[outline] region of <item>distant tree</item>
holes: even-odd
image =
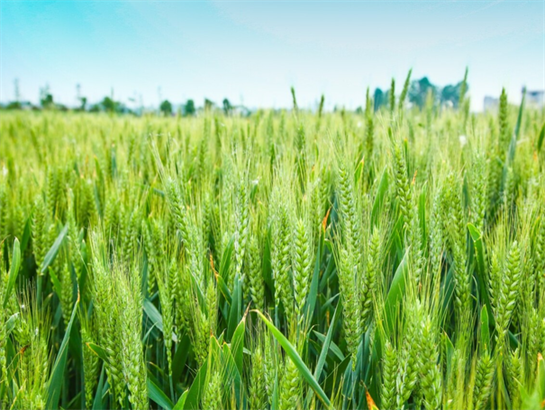
[[[102,111],[101,110],[101,108],[100,104],[94,104],[90,107],[89,112],[95,113],[98,112]]]
[[[54,100],[53,96],[50,91],[49,86],[50,85],[46,85],[46,86],[40,89],[40,103],[42,107],[42,108],[46,109],[53,108],[54,106]]]
[[[227,98],[225,98],[222,103],[223,105],[223,110],[225,114],[225,115],[229,115],[231,112],[233,108],[230,102]]]
[[[420,78],[422,79],[412,81],[408,91],[409,101],[413,104],[419,106],[421,109],[425,105],[427,97],[429,91],[431,91],[433,95],[436,95],[437,87],[431,83],[427,77]]]
[[[115,112],[117,109],[118,103],[114,101],[111,97],[105,96],[101,103],[101,104],[104,110],[108,112]]]
[[[85,97],[80,97],[80,105],[79,110],[81,111],[85,111],[86,109],[87,102],[87,98]]]
[[[373,97],[374,103],[374,111],[375,111],[379,110],[381,106],[386,104],[387,99],[383,97],[385,97],[384,93],[380,88],[376,88],[374,92],[374,99]]]
[[[185,105],[184,106],[184,115],[188,116],[192,116],[194,115],[196,111],[194,102],[192,99],[188,99]]]
[[[161,104],[160,107],[160,111],[166,116],[171,116],[173,111],[172,105],[168,100],[164,100]]]
[[[6,109],[13,110],[19,110],[23,107],[22,106],[21,102],[17,101],[14,101],[7,104]]]
[[[204,106],[205,111],[210,111],[214,104],[212,101],[206,98],[205,97]]]
[[[44,108],[52,108],[54,104],[54,100],[52,94],[48,93],[49,94],[45,94],[45,95],[41,100],[41,106]]]
[[[444,87],[441,91],[441,103],[445,103],[450,102],[453,107],[457,108],[461,99],[462,92],[466,91],[461,89],[464,87],[467,91],[467,85],[463,86],[463,82],[459,82],[458,84],[454,85],[448,85]]]

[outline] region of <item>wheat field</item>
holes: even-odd
[[[503,92],[498,112],[472,113],[463,94],[459,109],[438,106],[430,100],[423,109],[405,107],[403,95],[375,112],[369,97],[364,112],[309,110],[294,109],[227,116],[209,109],[193,117],[128,116],[62,112],[3,112],[0,128],[0,408],[5,409],[340,409],[544,409],[545,403],[545,186],[544,110],[509,105]]]

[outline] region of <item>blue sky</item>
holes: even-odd
[[[443,85],[459,81],[468,65],[473,110],[481,109],[484,95],[498,95],[502,86],[506,87],[511,101],[519,102],[521,86],[545,90],[545,1],[219,1],[49,1],[1,0],[0,5],[0,86],[0,102],[14,99],[14,79],[18,77],[22,98],[37,102],[40,88],[47,84],[57,101],[71,105],[76,104],[76,84],[81,84],[82,92],[92,103],[113,92],[115,98],[125,102],[142,99],[145,105],[156,105],[162,97],[178,103],[192,97],[200,106],[205,97],[217,102],[227,97],[234,103],[242,102],[251,107],[288,107],[292,103],[288,87],[295,86],[300,106],[313,107],[324,92],[329,109],[335,104],[353,108],[364,104],[366,86],[388,88],[391,78],[395,76],[400,88],[409,68],[413,67],[413,79],[427,75],[434,84]]]

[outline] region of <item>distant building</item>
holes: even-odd
[[[528,107],[541,108],[545,107],[545,99],[544,101],[545,92],[542,90],[535,90],[531,91],[530,90],[526,91],[526,103]],[[524,88],[523,91],[524,93]]]
[[[495,111],[498,109],[499,105],[499,98],[489,96],[485,96],[484,99],[483,105],[483,109],[485,112],[488,111]]]

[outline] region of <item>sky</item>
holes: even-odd
[[[424,1],[353,1],[265,1],[233,0],[201,1],[174,0],[92,1],[0,0],[0,101],[7,102],[15,99],[14,79],[18,79],[20,94],[24,100],[39,102],[39,89],[47,85],[57,102],[76,106],[76,88],[79,83],[81,92],[92,104],[113,93],[115,99],[136,107],[142,101],[145,106],[157,105],[165,98],[177,105],[191,98],[201,106],[205,97],[219,104],[226,97],[234,104],[242,103],[252,108],[261,107],[278,108],[291,106],[290,86],[295,87],[300,107],[314,108],[323,93],[329,110],[335,105],[352,109],[365,104],[366,87],[388,89],[393,76],[399,91],[409,69],[413,68],[413,78],[427,77],[436,85],[454,84],[462,79],[465,68],[469,68],[469,89],[473,111],[482,109],[484,95],[498,96],[504,86],[512,103],[520,102],[522,87],[545,90],[545,1]]]

